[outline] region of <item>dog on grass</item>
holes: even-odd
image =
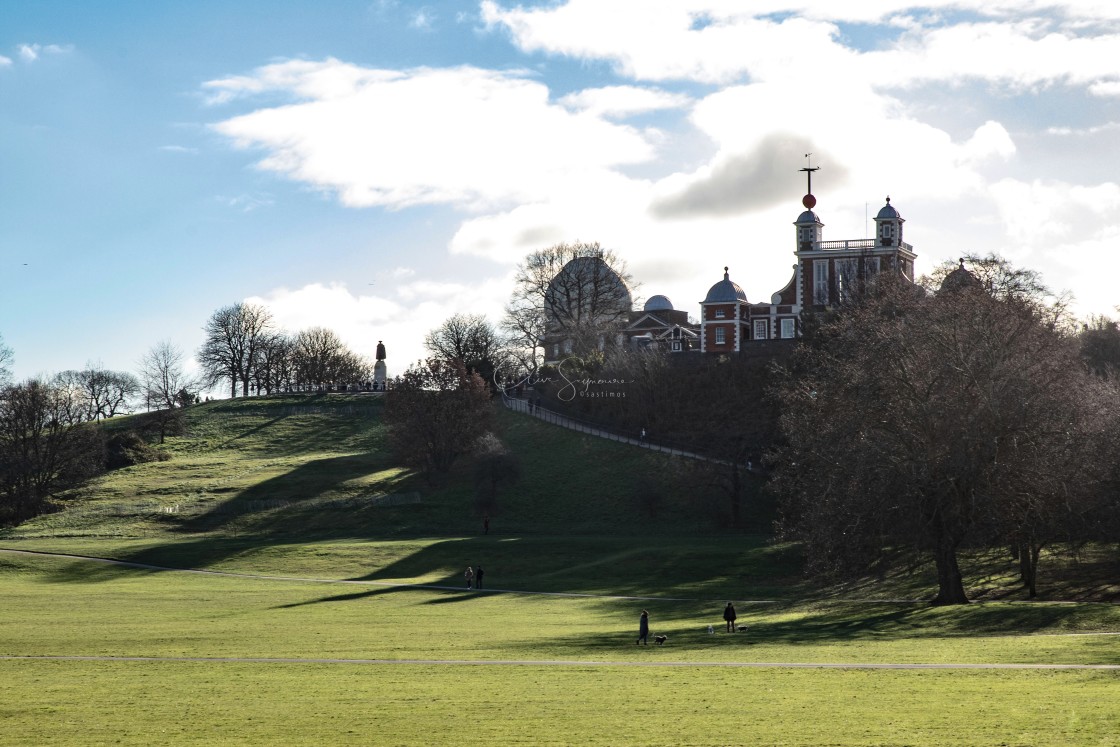
[[[747,632],[748,627],[745,625],[740,625],[738,626],[737,627],[737,631],[740,632]]]
[[[715,633],[714,629],[712,625],[708,625],[707,630],[708,634],[711,635]]]
[[[667,635],[658,635],[653,637],[657,645],[663,645],[667,640]]]

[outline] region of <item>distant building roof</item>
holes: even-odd
[[[644,306],[644,311],[656,311],[673,310],[673,306],[671,300],[667,297],[663,295],[654,295],[647,300]]]

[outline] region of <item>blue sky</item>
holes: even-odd
[[[726,264],[752,300],[765,300],[789,280],[805,153],[822,167],[813,183],[826,239],[859,238],[887,195],[907,220],[905,238],[919,254],[919,273],[966,251],[994,251],[1040,272],[1052,288],[1074,292],[1080,313],[1109,313],[1120,300],[1116,287],[1120,200],[1113,155],[1120,144],[1120,10],[1106,3],[960,2],[701,1],[578,0],[520,5],[509,2],[61,2],[0,3],[0,336],[14,352],[18,379],[99,362],[126,371],[154,344],[167,338],[191,355],[212,310],[244,299],[266,304],[286,330],[328,325],[366,355],[385,339],[393,375],[422,355],[422,335],[455,312],[482,312],[498,320],[516,263],[528,252],[564,240],[600,241],[626,259],[640,286],[637,297],[664,294],[691,314]]]

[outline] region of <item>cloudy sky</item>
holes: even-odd
[[[132,372],[145,350],[167,338],[192,355],[211,311],[245,299],[267,305],[286,330],[327,325],[365,355],[384,339],[393,375],[423,355],[422,336],[456,311],[500,316],[517,262],[529,252],[565,240],[599,241],[623,257],[640,285],[638,300],[662,293],[691,314],[726,265],[752,301],[767,299],[790,278],[807,152],[819,168],[813,184],[826,239],[863,238],[887,195],[906,219],[905,238],[919,254],[919,273],[965,252],[997,252],[1076,296],[1080,313],[1111,313],[1119,302],[1120,198],[1115,157],[1120,145],[1120,4],[1102,0],[966,0],[909,5],[898,0],[572,0],[544,3],[267,0],[136,1],[47,0],[0,3],[0,336],[14,352],[17,378],[100,363]]]

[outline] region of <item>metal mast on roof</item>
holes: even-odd
[[[807,173],[807,192],[802,201],[807,210],[811,210],[816,205],[816,198],[812,195],[811,181],[812,173],[818,170],[821,167],[811,167],[811,159],[812,153],[805,153],[808,165],[798,171]]]

